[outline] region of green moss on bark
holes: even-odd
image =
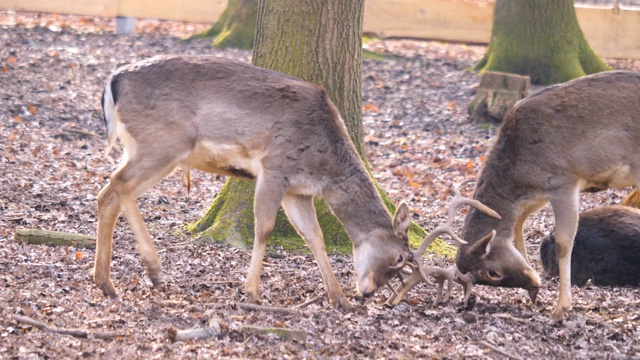
[[[513,73],[530,76],[533,84],[550,84],[563,82],[592,73],[609,70],[602,60],[593,52],[580,29],[572,0],[538,0],[534,2],[527,0],[498,0],[495,6],[493,27],[490,45],[481,61],[474,68],[475,70]]]
[[[212,46],[220,48],[234,48],[248,50],[252,48],[255,35],[257,7],[257,0],[230,0],[227,7],[218,20],[212,27],[205,31],[190,38],[212,38]]]

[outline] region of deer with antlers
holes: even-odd
[[[396,291],[391,284],[387,284],[393,293],[387,301],[388,305],[395,305],[399,304],[412,288],[422,282],[432,284],[428,277],[434,277],[438,283],[437,295],[434,301],[434,306],[442,302],[447,302],[451,294],[452,283],[456,282],[462,285],[464,290],[464,306],[467,307],[473,283],[472,278],[467,274],[461,273],[454,264],[446,269],[433,266],[426,266],[422,263],[421,258],[428,246],[439,236],[443,234],[447,234],[459,244],[467,244],[467,242],[454,233],[452,229],[455,218],[455,212],[457,208],[463,205],[467,205],[477,209],[494,218],[500,219],[500,215],[479,201],[462,197],[457,186],[453,186],[455,194],[448,207],[448,217],[446,222],[440,225],[430,233],[423,241],[420,247],[412,252],[411,259],[407,264],[410,270],[404,269],[396,275],[400,278],[401,287]],[[443,296],[445,281],[447,284],[447,289]],[[495,232],[488,235],[495,236]]]
[[[137,206],[136,198],[179,166],[188,174],[190,167],[213,173],[255,180],[256,184],[254,208],[255,224],[254,246],[245,286],[247,301],[258,301],[259,280],[267,241],[274,226],[278,207],[282,205],[289,219],[310,248],[318,264],[330,302],[339,307],[350,308],[350,303],[335,277],[326,253],[323,237],[314,209],[313,198],[321,195],[344,226],[352,242],[358,292],[362,295],[370,294],[383,285],[410,260],[407,235],[411,214],[406,203],[400,204],[393,218],[386,210],[337,110],[324,89],[289,76],[242,63],[214,57],[160,56],[121,68],[110,76],[104,89],[102,101],[110,148],[119,136],[124,146],[125,156],[110,178],[110,182],[98,193],[98,218],[94,281],[107,296],[116,296],[116,289],[110,277],[112,245],[114,228],[119,212],[123,213],[136,239],[142,260],[154,285],[160,284],[160,259]]]
[[[476,186],[474,198],[500,213],[501,219],[490,217],[472,208],[465,218],[462,236],[469,243],[461,245],[456,258],[456,265],[461,272],[471,274],[474,283],[495,286],[525,288],[534,302],[540,285],[540,277],[529,264],[524,241],[523,227],[526,217],[550,202],[555,218],[555,238],[559,267],[559,298],[552,315],[555,320],[563,320],[571,306],[571,257],[573,242],[578,224],[579,192],[640,185],[640,73],[613,71],[587,76],[545,89],[520,101],[506,114],[493,147],[488,156]],[[493,231],[497,234],[493,237],[485,236]]]

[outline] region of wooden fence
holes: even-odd
[[[480,6],[466,1],[444,0],[365,0],[364,31],[385,38],[396,37],[428,39],[469,43],[489,43],[492,21],[493,3]],[[187,1],[165,0],[0,0],[0,10],[76,14],[111,17],[120,16],[163,19],[207,23],[213,23],[226,7],[227,0],[193,0]],[[635,9],[576,6],[576,12],[582,29],[589,42],[599,56],[611,58],[640,59],[640,11]]]

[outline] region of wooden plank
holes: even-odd
[[[213,24],[220,16],[227,6],[227,0],[194,0],[186,1],[164,0],[117,0],[118,15],[123,16],[147,18],[152,18]]]
[[[491,34],[493,2],[482,6],[462,1],[440,0],[365,0],[364,32],[375,34],[381,38],[415,38],[467,43],[489,43]],[[228,0],[195,0],[180,2],[171,0],[0,0],[0,10],[55,13],[110,17],[123,16],[163,19],[207,23],[214,23],[226,7]],[[586,38],[599,56],[613,58],[640,59],[640,11],[622,8],[617,10],[598,7],[576,6],[577,17]]]
[[[583,32],[593,50],[601,57],[627,59],[640,59],[640,11],[622,8],[618,9],[598,7],[576,6],[576,14]]]
[[[145,18],[151,18],[206,23],[214,23],[219,17],[226,7],[228,0],[193,0],[181,2],[169,0],[63,0],[0,0],[0,10],[10,10],[24,12],[38,12],[68,14],[109,17],[123,16]]]
[[[465,2],[453,2],[445,0],[365,0],[364,33],[373,33],[382,38],[402,37],[443,40],[470,43],[488,43],[491,35],[493,8],[493,3],[483,6]]]
[[[117,15],[117,0],[93,0],[89,1],[85,0],[0,0],[0,10],[12,10],[22,12],[39,12],[95,16],[108,17],[113,17]]]

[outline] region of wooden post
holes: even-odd
[[[527,96],[529,92],[530,82],[529,76],[524,76],[506,73],[486,71],[482,76],[476,95],[474,99],[469,106],[468,110],[471,122],[482,123],[490,123],[499,124],[507,111],[513,107],[517,101]]]

